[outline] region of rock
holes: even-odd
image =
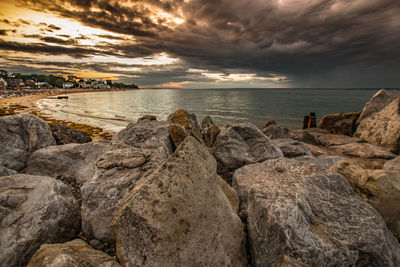
[[[154,115],[146,115],[142,117],[141,117],[136,121],[139,122],[140,122],[144,120],[148,120],[153,121],[157,120],[156,116]]]
[[[268,120],[270,121],[266,121],[268,122],[259,129],[262,130],[263,130],[267,128],[272,125],[277,125],[277,122],[274,120]]]
[[[52,145],[55,145],[55,141],[52,135],[49,125],[43,120],[30,114],[20,114],[16,115],[12,115],[3,117],[0,118],[0,166],[19,171],[23,169],[31,153],[41,148]]]
[[[328,155],[329,153],[326,148],[324,148],[314,145],[305,143],[305,144],[310,150],[312,154],[312,156],[317,156],[324,155]]]
[[[354,133],[356,128],[356,122],[359,117],[361,113],[359,112],[352,112],[348,113],[331,114],[324,116],[320,121],[317,128],[325,129],[329,131],[330,133],[335,134],[339,134],[344,135],[353,136]]]
[[[336,173],[324,170],[312,164],[302,163],[294,159],[278,158],[251,165],[245,166],[237,170],[233,177],[233,186],[237,191],[241,204],[241,208],[248,212],[247,223],[248,237],[251,256],[253,266],[269,266],[284,255],[289,256],[298,261],[313,266],[361,266],[365,265],[400,266],[400,245],[386,226],[383,220],[376,210],[356,195],[347,180],[342,176]]]
[[[355,192],[376,209],[382,216],[388,227],[399,240],[400,238],[400,174],[388,173],[383,170],[366,170],[351,162],[340,161],[331,168],[332,170],[341,174],[347,178],[351,184]]]
[[[166,122],[144,120],[139,123],[128,125],[126,129],[121,131],[112,142],[108,149],[104,151],[95,164],[95,171],[93,177],[88,180],[81,188],[82,208],[82,227],[84,232],[88,238],[95,238],[103,242],[114,242],[114,236],[111,230],[111,224],[112,216],[116,206],[125,198],[130,191],[144,180],[165,161],[172,152],[172,144],[168,132],[168,123]]]
[[[115,267],[120,266],[117,261],[102,251],[95,250],[88,245],[82,239],[74,239],[76,240],[61,244],[43,244],[40,248],[34,255],[28,265],[28,267],[42,267],[46,266],[69,267],[73,266],[76,267],[96,266],[109,267]]]
[[[320,144],[317,136],[322,134],[313,134],[309,132],[312,132],[308,130],[313,129],[317,129],[315,128],[308,128],[304,130],[289,130],[289,138],[294,139],[301,142],[313,145],[318,145]]]
[[[289,133],[288,135],[289,130],[280,126],[273,124],[272,124],[262,130],[262,131],[265,135],[271,139],[285,139],[289,138]]]
[[[120,205],[114,215],[112,228],[116,238],[117,255],[123,265],[130,266],[246,266],[245,238],[242,223],[218,185],[215,160],[208,152],[206,148],[192,137],[188,137],[168,160],[155,172],[139,186],[133,189],[130,194]]]
[[[72,143],[87,143],[92,141],[90,135],[86,132],[78,130],[72,129],[62,124],[57,124],[53,126],[49,126],[51,127],[52,134],[55,140],[57,145],[60,145]]]
[[[356,157],[364,159],[393,159],[396,155],[380,147],[367,143],[351,143],[347,144],[335,146],[332,146],[331,149],[339,153],[341,153],[348,156]]]
[[[168,130],[169,128],[169,135],[170,135],[175,147],[177,148],[185,139],[188,136],[186,131],[184,127],[178,124],[170,124]]]
[[[383,168],[386,172],[391,173],[400,174],[400,157],[397,157],[393,159],[388,161],[384,164]]]
[[[271,265],[271,267],[306,267],[310,265],[303,264],[303,263],[288,256],[284,255],[285,256],[282,256]]]
[[[13,175],[17,174],[17,172],[13,170],[3,167],[0,167],[0,176],[6,176]]]
[[[389,92],[383,89],[382,89],[375,93],[374,95],[369,102],[367,102],[362,111],[357,121],[357,125],[364,119],[370,116],[375,113],[380,111],[387,105],[392,102],[395,98],[395,96]]]
[[[239,200],[236,191],[226,182],[219,176],[217,176],[218,181],[218,185],[230,203],[233,211],[234,211],[236,215],[239,211]]]
[[[359,125],[355,134],[355,136],[359,137],[373,144],[383,146],[387,148],[395,154],[399,154],[400,150],[400,96],[397,96],[396,99],[382,109],[381,111],[377,112],[362,120]]]
[[[173,124],[177,124],[183,127],[186,133],[186,136],[191,136],[195,137],[198,141],[202,142],[202,138],[201,129],[197,121],[196,115],[193,113],[188,112],[182,109],[178,109],[175,113],[170,114],[168,118],[168,121]]]
[[[98,250],[103,250],[104,248],[104,243],[103,243],[100,241],[96,239],[92,239],[91,241],[90,239],[89,245]]]
[[[205,116],[201,122],[201,129],[205,129],[215,125],[210,116],[206,115],[208,116]]]
[[[221,131],[219,127],[215,125],[212,125],[206,128],[202,131],[203,137],[204,142],[207,147],[211,147],[213,146],[215,142],[217,137]]]
[[[294,158],[297,160],[301,162],[311,163],[316,165],[320,168],[326,170],[328,170],[339,161],[349,161],[349,159],[343,157],[330,155],[322,155],[317,157],[305,156]]]
[[[283,154],[276,145],[255,126],[250,123],[246,122],[240,124],[236,124],[223,128],[218,136],[214,145],[213,152],[216,158],[225,168],[236,169],[244,165],[263,161],[265,160],[279,157],[283,157]]]
[[[292,158],[298,157],[301,156],[311,156],[312,154],[310,150],[304,143],[291,139],[274,139],[273,142],[283,153],[285,157]]]
[[[0,261],[3,266],[24,266],[42,243],[50,243],[66,241],[79,232],[81,222],[80,217],[78,204],[66,185],[49,177],[18,174],[19,175],[5,176],[0,177],[0,242],[1,246]]]
[[[352,143],[354,143],[365,142],[359,138],[346,136],[347,135],[331,134],[323,134],[318,137],[320,144],[327,147],[341,145]]]
[[[99,141],[83,144],[70,144],[55,146],[51,146],[35,151],[28,160],[25,172],[30,174],[39,175],[44,175],[56,178],[61,176],[70,178],[74,178],[79,185],[83,184],[93,176],[95,171],[95,164],[98,159],[109,146],[109,141]]]

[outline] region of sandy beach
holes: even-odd
[[[0,98],[0,116],[4,116],[8,115],[25,113],[26,114],[31,114],[39,117],[43,119],[52,125],[59,124],[63,124],[73,129],[81,130],[89,133],[94,141],[99,140],[107,140],[111,139],[115,136],[116,132],[108,131],[103,130],[102,128],[85,124],[76,123],[71,121],[58,120],[47,115],[38,107],[37,102],[41,99],[53,96],[64,95],[65,93],[70,94],[75,93],[98,92],[103,90],[85,89],[75,89],[66,91],[62,90],[54,90],[51,92],[39,92],[35,94],[13,97]]]

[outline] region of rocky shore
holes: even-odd
[[[0,117],[0,237],[0,263],[5,266],[272,266],[400,266],[400,98],[381,89],[365,106],[360,113],[328,115],[320,120],[319,127],[302,130],[293,130],[271,123],[260,129],[250,123],[217,126],[208,115],[199,124],[195,114],[180,109],[170,115],[167,121],[157,121],[154,116],[146,116],[129,125],[111,140],[92,141],[88,135],[64,126],[52,127],[41,118],[26,113]]]

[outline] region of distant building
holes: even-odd
[[[74,87],[76,85],[74,83],[70,82],[66,82],[64,83],[63,84],[63,88],[65,89],[69,89]]]
[[[52,86],[46,82],[38,82],[37,84],[37,88],[41,89],[45,89],[52,88]]]
[[[37,88],[37,83],[33,80],[29,79],[25,81],[25,86],[33,89],[36,88]]]
[[[8,79],[6,80],[7,84],[7,88],[15,90],[19,89],[18,90],[25,86],[25,85],[22,79]]]
[[[5,90],[7,86],[7,83],[5,79],[1,78],[0,79],[0,88],[1,90]]]

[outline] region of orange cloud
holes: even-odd
[[[193,83],[189,81],[184,81],[182,82],[171,82],[155,85],[150,85],[140,86],[143,88],[181,88],[186,84]]]

